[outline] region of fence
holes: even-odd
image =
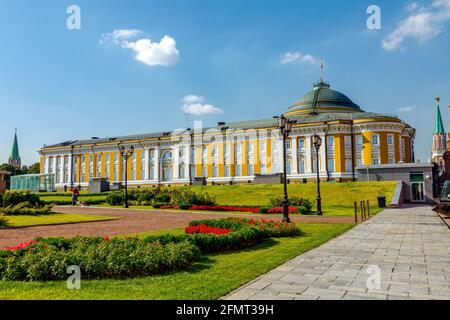
[[[359,202],[359,204],[358,206],[358,202],[354,202],[354,211],[355,223],[358,223],[358,215],[359,213],[361,217],[361,221],[364,221],[371,218],[370,209],[370,205],[369,200],[363,200]]]

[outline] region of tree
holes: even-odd
[[[40,172],[40,163],[38,162],[33,164],[27,168],[27,173],[30,174],[39,174]]]

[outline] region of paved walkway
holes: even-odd
[[[277,220],[281,220],[281,217],[271,217],[267,215],[214,213],[157,211],[113,208],[77,207],[55,207],[54,211],[62,213],[80,213],[96,215],[116,216],[122,218],[117,220],[46,226],[39,226],[22,228],[0,229],[0,248],[11,246],[38,237],[72,237],[77,235],[90,236],[112,236],[143,232],[163,230],[186,227],[190,221],[204,219],[216,219],[230,216],[234,217],[259,218],[263,218]],[[353,222],[353,217],[329,217],[307,216],[300,216],[292,218],[294,221],[305,223],[349,223]]]
[[[410,207],[386,210],[371,220],[359,225],[348,232],[319,247],[297,257],[231,293],[225,299],[253,300],[262,299],[334,299],[348,299],[352,300],[369,299],[442,299],[450,300],[450,231],[438,216],[427,206]],[[380,272],[380,289],[373,288],[377,281],[369,281],[375,279],[377,268]],[[372,289],[368,289],[368,280],[370,285]]]

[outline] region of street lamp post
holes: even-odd
[[[314,146],[316,151],[316,162],[317,182],[317,215],[323,215],[322,212],[321,204],[320,185],[320,180],[319,159],[319,152],[322,142],[322,138],[316,134],[314,134],[313,141]]]
[[[123,159],[125,159],[125,168],[124,166],[125,174],[125,183],[124,202],[123,207],[126,208],[128,208],[128,196],[127,183],[128,177],[127,172],[128,164],[127,166],[128,160],[131,156],[132,158],[132,156],[134,152],[134,146],[131,146],[129,150],[126,150],[124,146],[123,146],[121,147],[120,148],[120,152]]]
[[[287,189],[287,176],[286,145],[286,141],[292,129],[292,125],[297,121],[288,119],[282,115],[283,116],[276,116],[273,118],[278,119],[278,126],[280,130],[281,134],[283,138],[283,182],[284,186],[283,209],[283,222],[290,223],[289,212],[289,205]]]

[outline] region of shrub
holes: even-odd
[[[123,204],[124,198],[123,192],[117,191],[109,194],[108,195],[105,200],[106,202],[107,203],[111,205],[119,205]]]
[[[199,248],[201,252],[206,253],[238,249],[250,246],[260,242],[263,238],[258,230],[250,226],[241,226],[238,230],[225,234],[205,234],[201,233],[180,235],[176,236],[171,235],[155,236],[150,236],[145,238],[144,241],[151,243],[159,243],[163,244],[173,242],[177,243],[185,241],[188,241],[194,244]]]
[[[38,206],[40,205],[34,206],[28,202],[22,202],[22,203],[12,206],[5,207],[0,209],[0,212],[7,216],[20,215],[45,215],[52,214],[52,209],[54,205],[50,204],[48,205]]]
[[[273,207],[275,208],[271,208],[266,212],[269,214],[273,214],[282,213],[284,212],[283,207]],[[291,214],[296,214],[298,213],[298,209],[297,207],[289,206],[288,209],[288,213]]]
[[[39,196],[35,194],[28,191],[12,191],[5,193],[2,198],[3,207],[14,206],[24,202],[28,202],[29,203],[33,206],[38,206],[42,204],[42,203],[39,198]]]
[[[260,209],[259,208],[251,207],[246,207],[226,206],[211,206],[195,205],[189,208],[190,210],[194,210],[215,211],[222,211],[237,212],[241,212],[258,213]]]
[[[4,227],[8,225],[7,221],[4,217],[0,216],[0,227]]]
[[[0,207],[3,207],[3,196],[0,192]]]
[[[259,209],[259,213],[267,214],[269,209],[271,209],[271,206],[261,206]]]
[[[299,206],[298,208],[297,206],[298,212],[298,213],[303,215],[306,214],[307,214],[311,211],[309,210],[305,207],[303,206]]]
[[[312,205],[311,201],[305,198],[296,197],[293,197],[289,198],[289,205],[292,206],[298,206],[296,207],[302,206],[306,208],[308,212],[311,211]],[[283,197],[276,197],[270,199],[270,203],[271,207],[282,207],[283,205]]]
[[[223,234],[227,234],[233,231],[231,229],[221,228],[212,227],[205,225],[201,225],[199,226],[192,226],[185,228],[185,233],[190,234],[218,234],[216,235]]]
[[[137,201],[141,203],[144,202],[151,202],[154,198],[154,194],[150,192],[141,192],[137,197]]]
[[[23,244],[11,251],[0,251],[0,279],[7,280],[36,281],[63,280],[67,279],[66,268],[71,265],[79,265],[84,279],[120,278],[125,278],[165,273],[186,267],[199,257],[199,249],[189,241],[171,242],[166,244],[146,242],[137,238],[123,239],[118,238],[112,239],[77,237],[69,240],[51,239],[39,239],[33,242]]]
[[[164,203],[154,202],[153,204],[152,202],[152,207],[156,209],[158,209],[165,205]]]
[[[202,193],[198,194],[187,188],[181,188],[179,189],[173,189],[171,193],[172,201],[174,203],[179,204],[204,205],[215,205],[216,203],[215,197],[211,196],[206,193]]]
[[[165,193],[163,193],[156,195],[154,198],[155,202],[163,203],[167,204],[170,203],[171,199],[171,196],[169,194]]]

